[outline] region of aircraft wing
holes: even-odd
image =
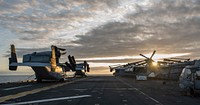
[[[84,70],[84,68],[80,68],[76,67],[76,69],[77,71],[82,70]]]
[[[29,62],[25,63],[12,63],[8,65],[11,66],[27,66],[34,67],[38,67],[51,66],[51,64],[49,63],[32,63],[34,62],[28,63]]]

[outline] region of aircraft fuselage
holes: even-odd
[[[46,66],[44,67],[31,67],[34,71],[37,79],[39,82],[43,80],[43,79],[50,80],[62,80],[63,78],[64,73],[61,67],[57,66],[57,67],[56,71],[51,71],[51,67]]]

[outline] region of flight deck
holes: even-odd
[[[190,104],[195,105],[199,105],[200,101],[200,97],[186,96],[182,96],[179,90],[178,82],[174,81],[165,81],[165,84],[163,84],[163,80],[155,80],[141,81],[137,81],[132,78],[128,78],[111,76],[90,76],[86,78],[73,78],[63,81],[65,82],[48,81],[41,83],[34,82],[15,83],[1,84],[0,89],[0,104],[7,105],[58,105],[56,104],[63,105],[121,105],[186,105]]]

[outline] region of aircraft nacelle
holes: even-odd
[[[17,66],[9,66],[9,70],[14,71],[18,70],[17,69]],[[12,62],[12,58],[9,58],[9,64],[13,63]]]
[[[12,63],[17,63],[18,61],[17,62],[17,57],[15,49],[15,46],[13,45],[11,45],[11,57],[9,59],[9,65]],[[13,65],[15,66],[9,66],[9,70],[14,71],[18,70],[17,69],[17,66]]]

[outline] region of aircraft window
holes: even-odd
[[[189,69],[185,69],[185,76],[187,79],[191,79],[191,70]]]

